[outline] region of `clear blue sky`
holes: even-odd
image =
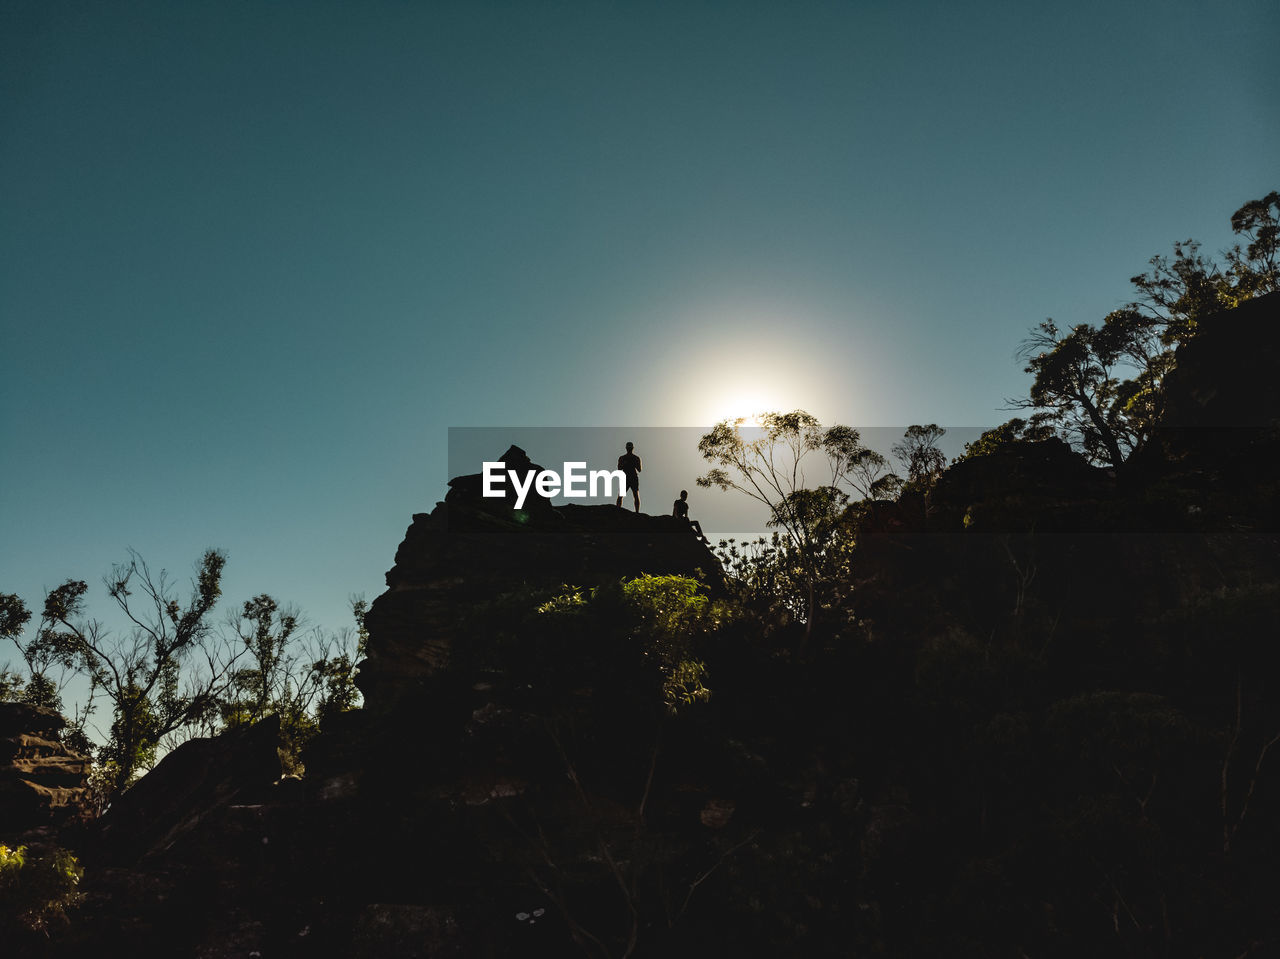
[[[678,3],[144,2],[125,4],[2,1],[0,35],[0,587],[38,607],[43,589],[72,576],[90,581],[95,611],[107,605],[98,578],[132,546],[182,578],[206,545],[227,549],[226,599],[238,602],[264,590],[338,627],[349,592],[377,596],[409,518],[444,495],[448,426],[695,426],[758,408],[807,408],[828,423],[994,425],[1028,384],[1012,354],[1028,327],[1045,318],[1093,322],[1128,298],[1127,278],[1180,237],[1197,236],[1211,253],[1229,243],[1229,213],[1280,185],[1280,7],[1272,0],[1189,3]]]

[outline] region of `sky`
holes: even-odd
[[[0,2],[0,587],[39,609],[44,591],[71,577],[90,582],[90,611],[106,617],[101,577],[132,548],[184,584],[205,547],[227,551],[224,599],[234,604],[266,591],[331,630],[346,625],[348,596],[377,597],[412,514],[430,510],[446,491],[450,427],[616,427],[693,427],[768,409],[807,409],[824,422],[873,427],[998,425],[1030,384],[1014,354],[1027,329],[1050,315],[1061,323],[1096,322],[1131,296],[1127,279],[1188,235],[1212,254],[1230,244],[1229,214],[1280,185],[1280,7],[1271,0],[1145,3],[697,2],[133,2]],[[714,508],[688,477],[694,517]]]

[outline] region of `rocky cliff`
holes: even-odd
[[[476,606],[523,587],[591,586],[647,573],[699,576],[713,591],[723,588],[723,575],[715,555],[676,517],[639,514],[610,505],[555,507],[532,491],[524,509],[517,511],[509,501],[482,498],[480,474],[451,479],[447,496],[430,514],[415,514],[387,577],[388,590],[374,601],[365,621],[370,634],[369,654],[358,679],[368,710],[387,710],[424,680],[448,666],[454,650],[472,638]],[[523,450],[513,446],[499,459],[507,469],[540,471]]]
[[[61,742],[60,733],[66,724],[62,716],[52,710],[15,703],[0,703],[0,828],[0,839],[12,845],[26,841],[30,836],[54,830],[79,814],[89,766],[88,758],[70,749]]]

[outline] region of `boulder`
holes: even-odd
[[[148,856],[164,853],[228,806],[257,803],[281,774],[277,746],[279,739],[279,718],[272,716],[250,727],[230,731],[211,739],[192,739],[171,751],[155,767],[118,798],[100,820],[95,858],[101,862],[128,865]]]

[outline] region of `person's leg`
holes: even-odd
[[[636,514],[640,512],[640,498],[639,494],[638,489],[633,489],[633,494],[635,510]]]
[[[690,521],[690,528],[699,538],[704,543],[710,544],[709,541],[705,536],[698,521]]]

